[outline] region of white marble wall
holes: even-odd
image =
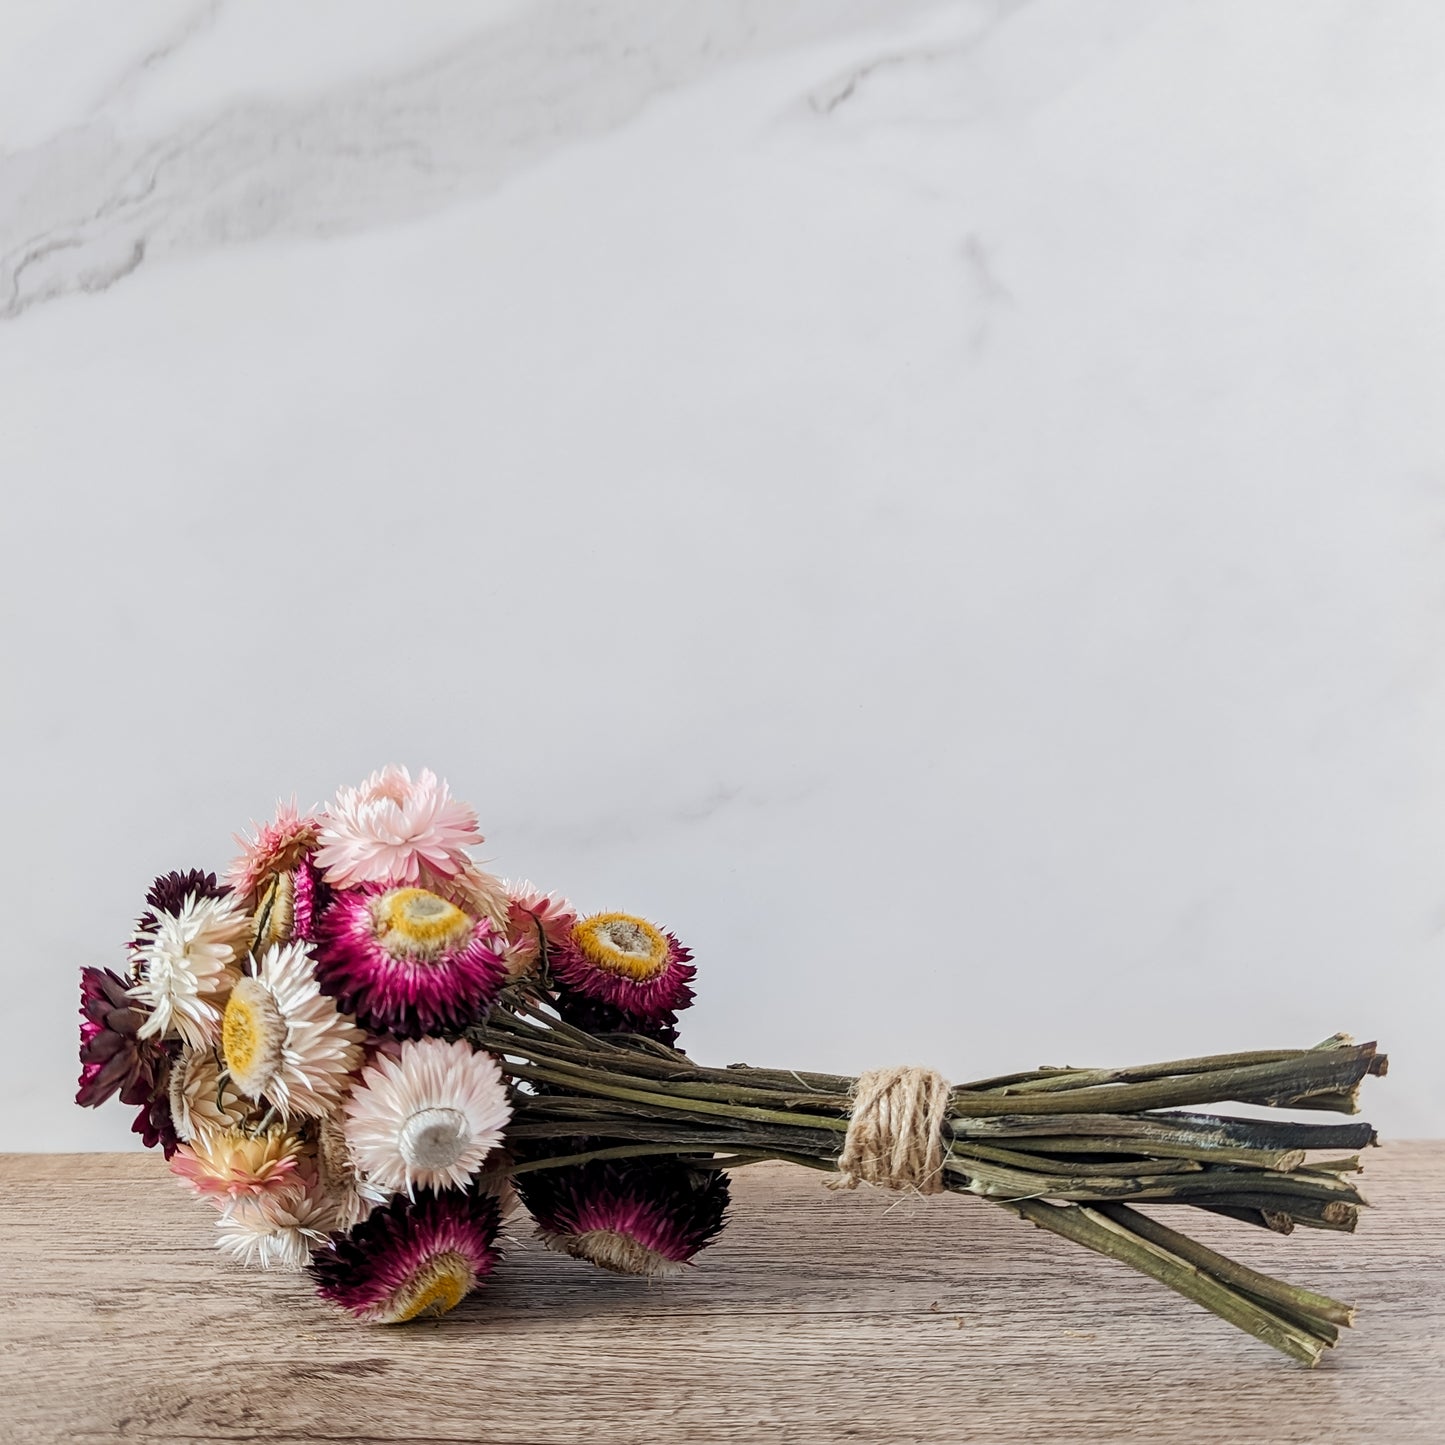
[[[1368,1111],[1394,1134],[1445,1133],[1445,578],[1443,8],[1400,1],[735,0],[249,1],[0,0],[0,477],[4,478],[5,1044],[0,1053],[0,1148],[123,1147],[125,1111],[73,1108],[75,969],[114,959],[152,873],[227,860],[229,831],[293,790],[307,802],[389,760],[436,767],[479,806],[497,869],[664,920],[696,948],[705,973],[686,1037],[702,1057],[844,1068],[927,1060],[959,1077],[1042,1062],[1110,1062],[1316,1040],[1340,1027],[1388,1042],[1396,1064]]]

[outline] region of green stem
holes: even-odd
[[[1126,1205],[1101,1203],[1096,1210],[1113,1221],[1211,1274],[1226,1284],[1250,1294],[1263,1302],[1275,1304],[1339,1327],[1351,1327],[1355,1319],[1354,1308],[1337,1300],[1274,1279],[1228,1258]]]
[[[1239,1328],[1306,1365],[1316,1365],[1328,1340],[1285,1318],[1198,1269],[1195,1265],[1135,1236],[1129,1230],[1088,1207],[1076,1205],[1057,1206],[1039,1201],[996,1202],[1039,1226],[1101,1254],[1127,1264],[1171,1288]]]

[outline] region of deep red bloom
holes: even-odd
[[[538,1224],[538,1234],[549,1247],[618,1272],[651,1276],[675,1274],[723,1230],[730,1197],[728,1179],[722,1170],[692,1170],[677,1160],[665,1159],[599,1161],[529,1172],[515,1177],[518,1193]]]
[[[445,1313],[479,1285],[500,1257],[494,1244],[501,1225],[497,1197],[485,1192],[444,1190],[423,1192],[413,1201],[399,1195],[344,1235],[337,1236],[314,1254],[309,1271],[318,1284],[318,1294],[363,1320],[375,1323],[400,1323],[420,1315]]]
[[[128,995],[128,983],[109,969],[85,967],[81,974],[80,1078],[75,1102],[85,1107],[96,1107],[117,1093],[124,1104],[145,1105],[164,1090],[169,1060],[159,1041],[139,1038],[138,1031],[149,1013]]]

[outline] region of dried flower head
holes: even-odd
[[[317,972],[323,988],[370,1030],[406,1037],[464,1028],[484,1015],[505,982],[505,968],[494,946],[499,941],[489,920],[468,914],[435,892],[413,886],[386,888],[371,885],[337,895],[323,918],[317,948]]]
[[[524,977],[534,971],[544,951],[549,957],[568,943],[577,914],[570,902],[558,895],[540,892],[529,880],[504,882],[507,895],[506,960],[510,978]]]
[[[148,909],[137,921],[135,933],[138,941],[140,935],[154,933],[160,914],[178,915],[188,898],[221,898],[230,893],[229,887],[217,881],[216,873],[193,869],[183,871],[172,871],[154,879],[145,896]]]
[[[86,1107],[95,1107],[117,1094],[124,1104],[145,1105],[158,1094],[167,1069],[167,1055],[157,1039],[140,1035],[149,1013],[130,995],[130,984],[109,969],[86,967],[81,974],[80,1078],[75,1102]]]
[[[318,1284],[319,1295],[369,1323],[399,1323],[423,1316],[442,1314],[453,1308],[489,1274],[499,1256],[495,1244],[500,1225],[498,1200],[486,1192],[451,1191],[422,1195],[414,1200],[398,1197],[343,1236],[336,1237],[314,1254],[309,1271]]]
[[[489,1053],[475,1051],[464,1041],[422,1040],[403,1043],[399,1061],[382,1056],[367,1069],[345,1105],[345,1133],[357,1168],[373,1185],[389,1191],[462,1188],[501,1141],[512,1110],[500,1069]]]
[[[335,1001],[321,991],[307,944],[293,943],[269,948],[253,975],[240,979],[230,993],[221,1030],[222,1053],[231,1078],[246,1097],[271,1102],[283,1118],[321,1116],[334,1109],[346,1091],[350,1075],[360,1063],[364,1035],[352,1020],[338,1011]]]
[[[230,1260],[252,1268],[297,1272],[304,1270],[313,1250],[324,1244],[335,1225],[328,1202],[314,1192],[290,1190],[254,1198],[240,1198],[218,1218],[216,1247]]]
[[[612,912],[579,919],[573,926],[568,940],[551,961],[554,975],[570,989],[612,1005],[637,1019],[654,1019],[686,1007],[694,996],[689,984],[695,973],[690,952],[670,933],[637,916]]]
[[[657,1277],[675,1275],[723,1229],[729,1197],[728,1182],[724,1171],[694,1171],[673,1160],[598,1161],[517,1175],[518,1193],[537,1222],[539,1236],[548,1247],[619,1273]]]
[[[254,1132],[238,1128],[201,1134],[180,1146],[171,1162],[171,1168],[196,1194],[221,1204],[244,1198],[284,1192],[295,1193],[303,1181],[298,1177],[302,1147],[300,1137],[281,1125]]]
[[[238,1129],[251,1115],[251,1106],[225,1072],[223,1062],[213,1045],[198,1048],[182,1048],[172,1062],[169,1077],[169,1108],[178,1138],[185,1142],[203,1134]]]
[[[250,937],[251,921],[235,895],[207,896],[194,892],[187,895],[176,912],[157,909],[152,930],[136,933],[137,981],[130,992],[150,1013],[138,1031],[142,1038],[176,1036],[194,1048],[214,1040],[220,1024],[222,1004],[238,974],[238,960]]]
[[[413,780],[405,767],[390,766],[371,775],[359,788],[341,788],[322,819],[316,860],[329,884],[340,889],[368,882],[421,883],[424,870],[451,878],[471,865],[466,849],[482,842],[474,809],[452,798],[447,784],[426,768]]]
[[[240,851],[226,870],[225,879],[241,896],[254,897],[272,877],[293,871],[317,845],[321,820],[312,812],[301,814],[294,796],[289,802],[279,802],[273,821],[260,825],[252,821],[250,833],[233,835]]]

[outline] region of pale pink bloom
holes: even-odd
[[[505,1082],[495,1059],[488,1053],[473,1050],[468,1042],[427,1038],[403,1043],[398,1061],[379,1055],[345,1103],[345,1134],[355,1168],[368,1183],[388,1192],[463,1188],[500,1143],[512,1111]]]
[[[472,866],[466,849],[483,841],[474,809],[451,797],[448,785],[426,768],[413,780],[405,767],[390,766],[371,775],[359,788],[341,788],[322,820],[316,862],[325,872],[325,882],[343,889],[367,882],[420,883],[425,875],[452,878]]]

